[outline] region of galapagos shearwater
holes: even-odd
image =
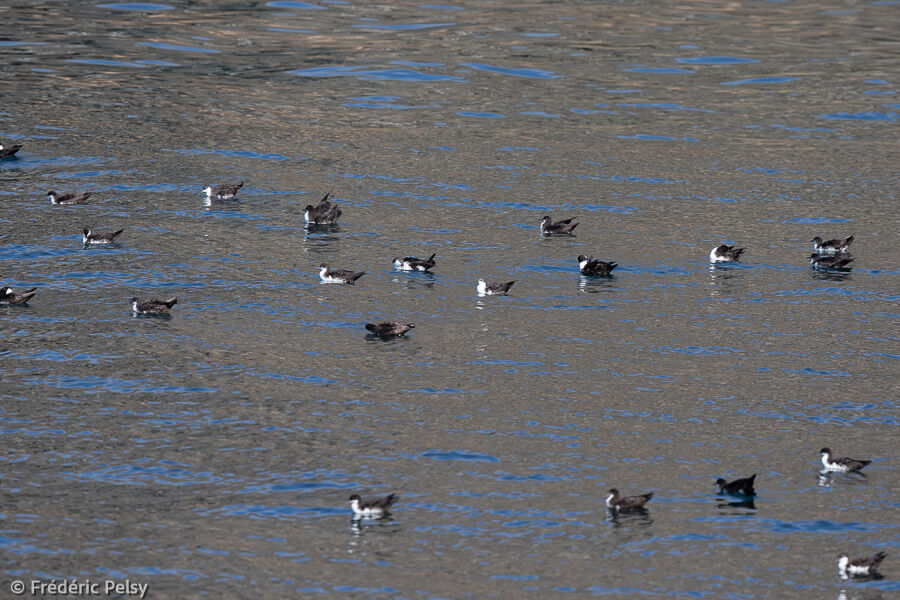
[[[717,246],[710,251],[709,258],[710,262],[714,263],[723,262],[738,262],[745,249],[746,248],[736,248],[731,245],[722,244]]]

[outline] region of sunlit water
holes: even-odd
[[[388,3],[332,2],[261,2],[220,10],[207,3],[28,3],[0,7],[1,141],[25,146],[0,164],[1,284],[39,291],[27,306],[0,306],[1,536],[4,594],[12,580],[125,578],[150,583],[149,598],[373,597],[382,598],[656,597],[881,599],[900,591],[897,370],[898,74],[897,2],[822,3]],[[855,236],[850,272],[812,271],[808,264],[812,236]],[[393,492],[402,496],[390,520],[351,524],[348,495]],[[882,579],[843,583],[837,577],[837,554],[865,555],[886,550]],[[332,189],[345,214],[336,228],[305,229],[302,209]],[[655,492],[645,514],[610,516],[602,501],[611,486],[628,493]],[[819,475],[820,447],[874,462],[860,475]],[[756,474],[759,494],[752,506],[716,496],[713,481]],[[130,297],[177,297],[171,318],[133,318]],[[384,319],[417,324],[405,340],[368,338],[363,324]],[[81,227],[126,230],[115,247],[83,249]],[[579,253],[619,263],[612,278],[580,278]],[[367,271],[355,285],[320,284],[318,264]],[[748,248],[741,264],[709,267],[708,250],[722,242]],[[542,215],[580,220],[574,237],[539,237]],[[432,274],[395,272],[393,257],[438,255]],[[204,184],[245,180],[237,200],[204,202]],[[49,206],[49,190],[95,192],[84,206]],[[516,282],[508,297],[476,297],[477,278]]]

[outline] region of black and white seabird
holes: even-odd
[[[872,462],[871,460],[860,460],[847,457],[837,458],[833,458],[830,448],[821,448],[821,461],[825,470],[829,471],[848,472],[854,472],[859,471]]]
[[[653,492],[640,495],[621,497],[618,490],[614,488],[609,490],[608,495],[605,501],[607,508],[614,510],[626,510],[642,508],[653,496]]]
[[[352,494],[349,499],[354,515],[354,519],[371,518],[377,519],[382,518],[389,514],[389,508],[399,499],[396,494],[392,493],[386,496],[362,499],[359,494]]]
[[[709,259],[711,263],[726,262],[738,262],[745,249],[746,248],[736,248],[730,245],[721,244],[710,251]]]
[[[723,478],[717,479],[716,483],[719,487],[719,494],[728,494],[738,496],[754,496],[756,493],[754,487],[754,481],[757,474],[753,474],[752,476],[728,482]]]
[[[92,192],[72,193],[58,194],[54,191],[48,191],[48,197],[52,205],[72,205],[84,203],[92,194]]]
[[[85,226],[83,229],[83,245],[93,245],[110,244],[114,243],[119,236],[124,230],[120,230],[111,232],[105,232],[93,233],[91,226]]]
[[[217,199],[231,199],[235,198],[239,190],[244,185],[243,180],[236,183],[213,185],[206,185],[203,190],[206,194],[208,199],[212,199],[214,197]]]
[[[588,257],[580,254],[577,258],[581,275],[590,276],[609,276],[614,269],[618,266],[615,262],[606,262],[595,259],[593,256]]]
[[[504,283],[500,282],[493,282],[489,284],[482,278],[479,278],[476,289],[479,296],[492,295],[507,295],[510,289],[516,280]]]
[[[853,235],[840,239],[833,239],[823,241],[821,237],[817,236],[812,239],[814,253],[822,254],[848,253],[848,248],[854,239]]]
[[[885,552],[881,551],[873,555],[850,560],[847,555],[840,555],[838,559],[838,564],[839,574],[842,579],[846,579],[852,577],[863,577],[875,575],[879,566],[887,555]]]
[[[541,234],[545,235],[554,234],[569,234],[578,226],[578,222],[573,223],[574,218],[565,219],[553,223],[551,217],[548,215],[542,218],[540,226]]]
[[[319,275],[323,283],[353,283],[365,274],[365,272],[356,272],[348,270],[334,269],[330,269],[327,263],[321,263]]]
[[[8,158],[13,156],[23,147],[21,144],[9,146],[5,146],[1,141],[0,143],[0,159],[4,158]]]
[[[147,315],[168,315],[170,310],[177,302],[177,296],[164,301],[152,299],[142,302],[136,297],[132,297],[131,300],[133,313],[136,315],[146,314]]]
[[[5,286],[0,291],[0,304],[17,305],[26,304],[36,293],[37,288],[32,288],[22,292],[15,292],[11,287]]]
[[[848,264],[854,260],[853,258],[842,258],[839,256],[822,256],[816,253],[814,253],[809,256],[810,264],[813,268],[826,269],[846,269]]]
[[[435,258],[436,254],[432,254],[429,258],[424,260],[414,257],[395,257],[393,260],[394,269],[405,271],[427,271],[435,266]]]
[[[388,321],[375,324],[371,323],[366,324],[365,327],[368,331],[375,335],[384,336],[403,336],[410,330],[416,326],[412,323],[403,324],[401,323]]]
[[[338,204],[330,202],[328,198],[331,194],[330,190],[319,202],[316,206],[310,205],[306,206],[304,214],[305,221],[309,224],[319,225],[332,224],[336,223],[342,214],[342,210]]]

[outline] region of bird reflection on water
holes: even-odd
[[[607,509],[607,515],[606,519],[617,528],[622,527],[648,527],[653,524],[653,520],[650,515],[650,511],[645,507],[626,510],[615,510]]]

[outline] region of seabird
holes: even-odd
[[[813,268],[828,269],[843,269],[848,268],[847,265],[855,259],[851,258],[842,258],[838,256],[821,256],[816,253],[814,253],[809,256],[810,264]]]
[[[364,272],[357,272],[346,270],[334,269],[330,269],[327,263],[322,263],[320,266],[320,271],[319,275],[322,281],[328,283],[353,283],[366,273]]]
[[[113,244],[119,236],[124,230],[120,230],[112,232],[93,233],[90,226],[85,226],[83,229],[83,245],[100,244]]]
[[[851,235],[842,239],[834,239],[823,241],[821,237],[817,236],[812,239],[814,251],[819,254],[826,254],[847,253],[849,246],[852,242],[855,236]]]
[[[22,144],[14,145],[9,147],[5,146],[1,141],[0,143],[0,159],[5,158],[11,157],[22,148]]]
[[[478,295],[482,296],[487,295],[504,295],[508,294],[509,290],[515,282],[516,280],[504,283],[498,282],[493,282],[489,284],[483,279],[479,278],[476,289]]]
[[[58,194],[54,191],[48,191],[48,197],[52,205],[72,205],[84,203],[92,194],[92,192]]]
[[[614,269],[618,266],[615,262],[606,262],[594,259],[593,256],[587,257],[584,255],[579,255],[577,258],[581,275],[590,276],[609,276]]]
[[[881,551],[873,555],[852,560],[846,555],[840,555],[838,559],[838,566],[840,577],[845,580],[850,577],[859,576],[863,577],[875,575],[878,567],[887,555],[885,552]]]
[[[236,183],[214,185],[206,185],[203,190],[206,193],[208,200],[214,197],[218,199],[231,199],[235,198],[239,190],[244,185],[243,180]]]
[[[429,258],[424,260],[413,257],[395,257],[393,260],[393,265],[395,269],[405,271],[427,271],[435,266],[435,258],[436,254],[432,254]]]
[[[375,324],[371,323],[366,324],[365,328],[373,334],[381,336],[403,336],[410,330],[416,326],[412,323],[403,324],[401,323],[388,321]]]
[[[170,310],[177,302],[177,296],[167,300],[163,301],[155,299],[151,299],[141,303],[137,297],[132,297],[131,300],[133,312],[137,315],[143,314],[150,315],[168,315]]]
[[[37,288],[33,288],[22,292],[16,292],[9,286],[0,289],[0,304],[15,305],[26,304],[36,293]]]
[[[575,218],[571,218],[553,222],[550,216],[543,216],[540,226],[541,234],[569,234],[576,228],[579,223],[577,222],[572,222]]]
[[[724,478],[717,479],[716,484],[720,487],[719,494],[727,494],[739,496],[752,496],[756,495],[754,487],[754,481],[757,474],[754,474],[748,478],[738,479],[728,483]]]
[[[872,462],[871,460],[860,460],[846,457],[840,458],[833,458],[830,448],[821,448],[821,460],[825,470],[829,471],[850,472],[859,471]]]
[[[310,205],[306,205],[304,216],[306,222],[313,224],[332,224],[336,223],[342,214],[342,210],[338,204],[328,201],[331,191],[329,191],[319,202],[316,206]]]
[[[354,515],[354,519],[371,518],[382,518],[389,514],[389,508],[397,501],[398,497],[396,494],[392,493],[387,496],[363,499],[357,494],[351,495],[349,499]]]
[[[745,248],[736,248],[730,245],[722,244],[711,250],[709,257],[710,262],[738,262]]]
[[[609,490],[608,495],[605,502],[607,507],[612,510],[626,510],[642,508],[653,496],[653,492],[635,496],[620,497],[618,490],[614,488]]]

